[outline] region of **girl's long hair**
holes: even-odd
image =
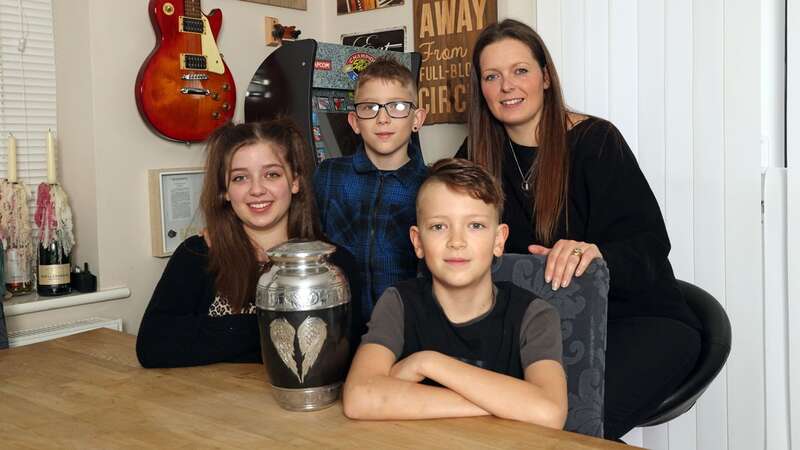
[[[538,152],[532,176],[534,189],[532,200],[535,234],[544,246],[553,244],[560,217],[565,209],[568,196],[568,181],[570,161],[567,143],[567,109],[564,102],[558,76],[552,59],[541,37],[527,25],[511,18],[498,23],[490,25],[482,31],[473,49],[471,77],[471,104],[468,117],[469,157],[475,162],[483,166],[498,179],[502,179],[502,164],[504,152],[508,151],[504,125],[493,116],[482,93],[480,58],[482,51],[489,45],[505,39],[514,39],[528,46],[541,69],[548,74],[550,85],[544,92],[541,117],[536,133]]]
[[[276,150],[289,172],[298,180],[300,189],[292,196],[288,214],[288,238],[318,239],[321,235],[319,222],[316,215],[312,179],[315,166],[314,157],[301,133],[291,120],[281,118],[269,121],[238,124],[229,123],[216,130],[208,140],[206,171],[200,202],[211,244],[209,251],[209,270],[214,277],[216,289],[230,304],[234,312],[240,312],[245,305],[253,301],[258,278],[261,273],[258,262],[256,246],[247,235],[241,221],[225,197],[229,181],[230,165],[234,154],[242,147],[259,143],[266,143]]]

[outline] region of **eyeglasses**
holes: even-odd
[[[384,108],[389,117],[398,119],[407,118],[412,110],[417,107],[412,102],[406,101],[394,101],[383,104],[372,102],[362,102],[354,104],[357,117],[361,119],[373,119],[377,116],[381,108]]]

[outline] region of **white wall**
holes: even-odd
[[[636,431],[630,435],[631,441],[649,448],[680,450],[762,449],[765,441],[764,346],[760,210],[761,195],[759,142],[760,130],[760,1],[732,0],[655,0],[641,3],[634,0],[542,0],[538,2],[537,26],[554,55],[563,82],[567,101],[573,108],[610,119],[620,128],[633,149],[663,210],[673,247],[670,257],[677,276],[709,291],[726,307],[733,327],[733,349],[726,368],[691,412],[666,425]]]

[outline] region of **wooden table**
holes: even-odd
[[[623,449],[623,445],[589,437],[491,417],[439,420],[382,422],[352,421],[343,416],[340,403],[321,411],[301,413],[284,411],[273,401],[263,366],[254,364],[218,364],[202,367],[171,369],[142,369],[135,356],[135,336],[103,329],[28,346],[0,351],[0,448],[26,449],[61,448],[292,448],[515,448],[540,449]]]

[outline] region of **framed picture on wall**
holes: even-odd
[[[339,15],[352,13],[366,11],[388,7],[403,5],[405,0],[337,0],[337,13]]]
[[[182,169],[153,169],[148,171],[152,255],[156,257],[165,257],[170,256],[180,243],[189,237],[198,233],[204,226],[204,221],[199,210],[199,203],[203,180],[204,172],[203,168],[184,168]]]
[[[378,30],[367,33],[346,34],[341,36],[341,43],[344,45],[359,47],[364,47],[401,52],[405,52],[406,27],[394,28]]]
[[[243,0],[245,1],[273,6],[289,8],[301,10],[307,10],[307,0]]]

